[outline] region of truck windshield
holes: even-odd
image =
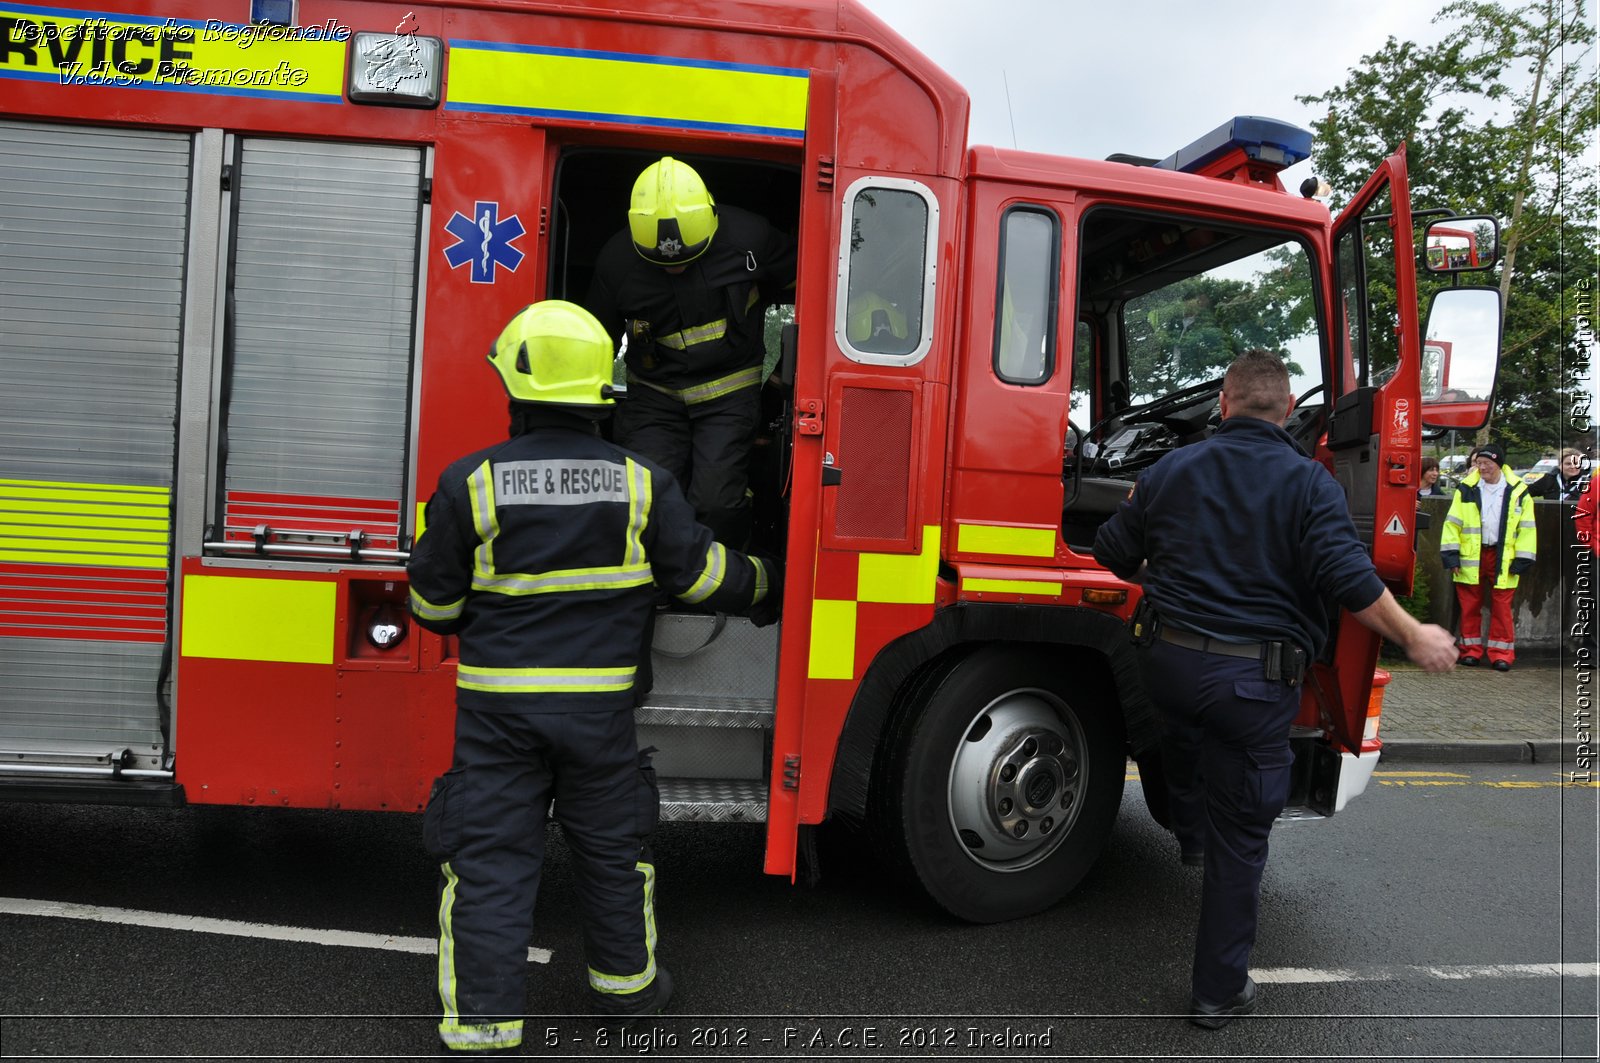
[[[1085,456],[1094,458],[1083,471],[1097,475],[1130,476],[1172,449],[1203,439],[1220,423],[1220,380],[1228,365],[1243,351],[1262,347],[1285,360],[1296,395],[1310,392],[1323,382],[1315,276],[1307,246],[1280,230],[1252,229],[1198,219],[1100,207],[1087,215],[1083,224],[1078,306],[1080,323],[1087,323],[1100,342],[1074,353],[1073,418],[1086,429]],[[1298,412],[1289,430],[1314,440],[1321,400]]]
[[[1220,376],[1237,354],[1249,348],[1265,348],[1283,356],[1299,393],[1312,386],[1309,374],[1319,377],[1311,267],[1306,250],[1295,242],[1285,242],[1180,278],[1131,299],[1123,307],[1122,316],[1126,340],[1125,376],[1133,403],[1149,402],[1183,388]]]

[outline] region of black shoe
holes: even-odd
[[[1511,666],[1509,662],[1502,660],[1493,661],[1492,667],[1497,671],[1502,672],[1506,672],[1510,670]]]
[[[1219,1029],[1231,1022],[1233,1018],[1254,1011],[1257,1003],[1257,985],[1248,975],[1243,989],[1223,1005],[1210,1005],[1191,998],[1189,1021],[1195,1025],[1209,1029]]]
[[[669,970],[658,964],[656,977],[652,984],[655,990],[655,1002],[648,1014],[660,1014],[665,1012],[673,994],[674,988],[674,983]]]
[[[1204,850],[1198,850],[1196,851],[1182,851],[1180,855],[1181,862],[1184,866],[1195,867],[1204,867]]]
[[[1468,667],[1475,667],[1479,664],[1481,659],[1476,656],[1463,656],[1458,660],[1458,664]]]

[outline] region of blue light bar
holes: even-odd
[[[1288,167],[1309,157],[1313,138],[1311,132],[1285,122],[1256,116],[1238,116],[1157,163],[1157,167],[1192,173],[1196,172],[1236,148],[1242,148],[1251,160],[1281,169]]]

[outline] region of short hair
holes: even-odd
[[[1428,471],[1439,469],[1439,463],[1437,459],[1431,456],[1424,456],[1421,461],[1420,474],[1425,475]]]
[[[1230,414],[1256,417],[1277,422],[1283,418],[1287,401],[1291,395],[1288,371],[1280,357],[1264,349],[1252,348],[1238,355],[1224,374],[1223,390],[1229,401]]]
[[[1572,447],[1566,447],[1560,452],[1559,462],[1564,463],[1570,457],[1576,457],[1582,460],[1584,456],[1582,452],[1576,448]]]

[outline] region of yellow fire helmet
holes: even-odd
[[[864,344],[876,342],[881,343],[906,340],[908,336],[908,323],[906,315],[893,304],[873,292],[867,292],[849,299],[846,330],[848,339],[859,348]]]
[[[714,201],[698,173],[689,165],[670,157],[664,157],[641,172],[633,187],[628,218],[633,244],[640,255],[650,262],[665,266],[682,265],[701,255],[709,245],[717,229],[717,215]]]
[[[526,307],[513,317],[498,337],[487,359],[499,374],[512,400],[556,406],[590,408],[614,405],[611,388],[614,347],[602,325],[583,307],[561,300],[546,300]]]

